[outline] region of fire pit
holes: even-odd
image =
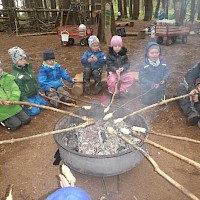
[[[77,131],[81,132],[78,130],[70,132],[65,132],[55,135],[54,137],[59,149],[60,155],[64,163],[74,170],[84,174],[96,176],[112,176],[121,174],[126,172],[130,170],[140,163],[144,156],[136,150],[131,148],[130,146],[125,146],[122,148],[115,148],[119,150],[119,151],[115,153],[111,152],[110,155],[99,155],[98,153],[102,154],[103,151],[97,150],[97,155],[90,155],[82,152],[78,152],[77,145],[78,141],[77,136]],[[101,128],[106,125],[104,124],[109,124],[109,126],[114,126],[113,119],[121,117],[129,113],[127,109],[120,109],[114,113],[113,118],[105,122],[102,120],[105,115],[104,112],[104,108],[99,106],[91,109],[92,110],[86,110],[82,109],[75,112],[77,114],[82,116],[86,116],[95,119],[95,123],[91,129],[87,129],[91,127],[86,127],[85,130],[98,130],[100,126]],[[60,130],[74,125],[78,125],[83,122],[82,120],[74,117],[64,116],[56,123],[55,130]],[[147,128],[147,124],[141,115],[135,115],[124,120],[127,126],[138,126],[142,127]],[[137,143],[141,148],[146,149],[146,145],[141,141],[138,142],[136,138]],[[146,137],[148,136],[141,133],[139,134]],[[104,135],[106,138],[106,134],[103,134]],[[66,145],[66,140],[68,142]],[[119,142],[119,147],[121,144]],[[109,110],[112,112],[112,109]],[[101,136],[103,135],[99,134]]]

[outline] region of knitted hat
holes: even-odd
[[[148,42],[146,45],[145,50],[145,56],[146,58],[150,56],[148,55],[150,50],[153,49],[158,49],[159,51],[159,56],[163,55],[162,54],[161,49],[158,43],[154,42],[150,41],[152,42]]]
[[[93,35],[89,37],[88,40],[89,47],[90,47],[95,43],[99,43],[99,39],[94,35]]]
[[[121,36],[118,36],[116,35],[112,37],[111,42],[111,47],[116,46],[122,46],[123,44]]]
[[[196,85],[200,84],[200,78],[197,78],[195,83]]]
[[[20,59],[25,58],[27,57],[24,50],[19,47],[14,47],[10,49],[9,48],[8,52],[14,64],[16,64]]]
[[[91,200],[90,196],[82,189],[77,187],[63,187],[65,188],[61,188],[57,190],[50,195],[48,196],[46,200],[57,200],[61,199],[65,200],[63,199],[70,200]]]
[[[43,54],[43,59],[44,61],[48,60],[55,59],[55,56],[53,51],[51,50],[45,50]]]

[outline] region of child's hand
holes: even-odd
[[[56,90],[54,88],[50,88],[49,90],[50,92],[54,92]]]
[[[165,80],[161,80],[160,83],[161,84],[165,84]]]
[[[159,84],[155,84],[154,83],[153,88],[157,89],[159,86]]]
[[[72,78],[72,82],[75,83],[77,79],[76,78]]]
[[[97,62],[98,58],[95,56],[92,57],[93,61],[93,62]]]
[[[189,93],[193,95],[191,96],[190,97],[190,101],[197,102],[199,101],[198,97],[198,93],[197,89],[194,89]]]
[[[119,75],[120,75],[120,70],[118,70],[120,69],[116,70],[116,74]]]

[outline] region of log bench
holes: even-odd
[[[80,96],[82,95],[84,90],[83,87],[83,73],[79,73],[81,74],[76,74],[74,78],[76,79],[76,81],[73,86],[71,90],[71,93],[76,96]],[[103,72],[102,75],[102,82],[105,83],[107,82],[107,72]],[[133,76],[136,82],[137,80],[138,82],[138,72],[132,72]],[[90,82],[93,83],[94,83],[94,79],[92,77]]]

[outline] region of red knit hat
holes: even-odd
[[[116,46],[122,46],[123,44],[121,36],[118,36],[116,35],[112,37],[111,42],[111,47]]]

